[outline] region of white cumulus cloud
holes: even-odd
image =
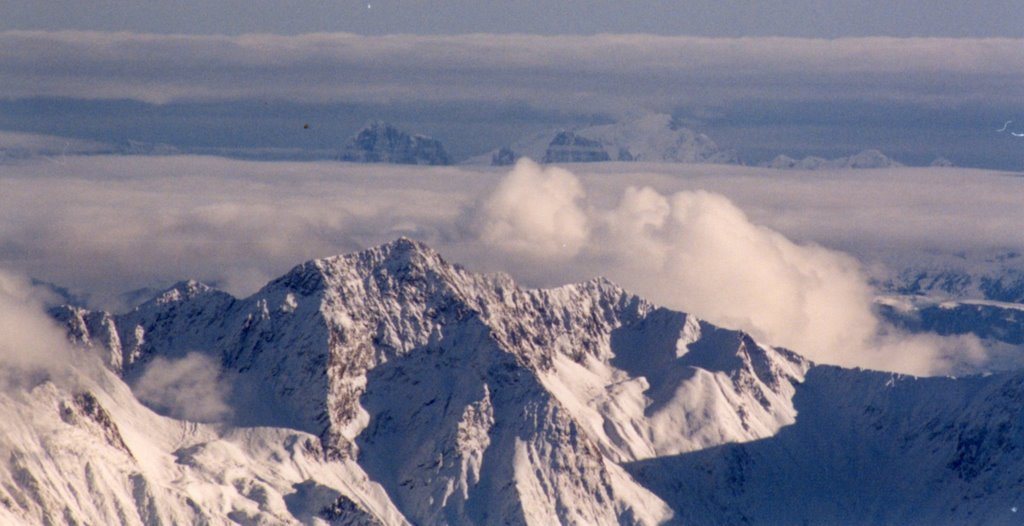
[[[567,258],[576,255],[588,237],[588,223],[586,215],[579,205],[579,201],[583,196],[583,190],[577,178],[566,170],[555,167],[543,167],[528,159],[521,159],[483,205],[481,237],[485,242],[511,252],[537,257]]]
[[[565,170],[550,167],[548,179],[537,165],[526,161],[511,172],[487,201],[489,212],[502,218],[500,237],[484,231],[483,242],[512,254],[526,252],[558,264],[558,259],[574,255],[574,261],[560,263],[593,268],[639,294],[666,306],[692,313],[723,326],[746,330],[762,341],[794,349],[815,361],[919,374],[934,374],[948,371],[952,366],[978,362],[985,356],[979,344],[966,337],[953,342],[942,338],[909,336],[883,324],[873,312],[873,292],[858,261],[851,256],[813,244],[796,244],[775,230],[754,223],[724,195],[702,191],[685,191],[666,196],[649,187],[626,187],[619,204],[610,210],[591,209],[586,215],[577,203],[584,196],[577,177]],[[573,222],[565,233],[553,218],[553,203],[571,204]],[[571,254],[557,252],[554,241],[564,234],[577,241]],[[542,195],[541,214],[529,198]]]

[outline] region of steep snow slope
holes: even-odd
[[[366,252],[304,263],[243,301],[196,283],[184,282],[127,314],[116,316],[67,307],[57,313],[76,340],[103,353],[105,363],[131,381],[137,378],[155,356],[176,357],[199,351],[218,358],[237,387],[231,396],[238,424],[290,427],[320,436],[330,459],[357,460],[409,519],[421,523],[487,523],[499,520],[538,523],[657,523],[669,515],[658,499],[636,484],[614,463],[767,436],[795,418],[788,399],[809,364],[795,355],[760,346],[741,333],[721,330],[686,315],[659,309],[603,280],[549,290],[523,290],[506,277],[468,274],[417,242],[401,240]]]
[[[242,422],[293,427],[318,434],[330,459],[356,459],[383,485],[408,518],[420,523],[563,522],[586,523],[655,523],[667,517],[667,509],[603,456],[595,443],[539,381],[535,372],[548,367],[558,350],[549,346],[560,332],[545,319],[515,320],[516,312],[503,312],[503,301],[511,311],[536,309],[526,304],[538,293],[519,290],[508,278],[474,276],[444,262],[437,254],[411,241],[403,240],[362,254],[314,261],[300,266],[246,300],[236,300],[198,284],[184,283],[128,314],[114,317],[67,308],[59,314],[79,341],[105,349],[108,357],[121,355],[125,378],[134,379],[154,356],[180,356],[197,349],[218,357],[239,384],[259,389],[236,389],[234,401]],[[257,414],[245,411],[255,403],[274,409]],[[103,337],[113,323],[117,337]]]
[[[1024,390],[1024,373],[960,379],[911,377],[822,366],[811,369],[793,399],[799,414],[795,425],[784,428],[774,437],[742,444],[730,444],[683,455],[647,460],[628,465],[628,470],[670,504],[678,513],[676,520],[689,524],[888,524],[911,525],[958,524],[1021,524],[1024,502]]]
[[[83,390],[40,380],[27,395],[8,395],[3,410],[22,424],[2,437],[6,448],[26,458],[43,458],[57,446],[45,440],[65,440],[59,465],[12,460],[5,480],[7,513],[35,518],[60,516],[71,491],[111,505],[103,513],[78,504],[74,516],[105,524],[123,508],[125,516],[161,516],[166,522],[203,520],[266,524],[321,520],[333,523],[434,524],[588,524],[731,523],[741,519],[806,518],[812,522],[863,515],[868,522],[915,518],[973,518],[983,504],[1000,504],[1019,479],[962,473],[1021,473],[1013,452],[1017,446],[1020,391],[1004,377],[917,380],[884,374],[817,367],[791,352],[760,345],[744,333],[715,327],[689,315],[659,308],[601,279],[547,290],[523,290],[505,275],[476,275],[449,263],[424,245],[403,239],[361,253],[315,260],[299,265],[249,298],[238,299],[195,282],[183,282],[132,311],[119,316],[64,306],[54,312],[71,336],[131,384],[171,360],[199,353],[219,362],[233,412],[230,422],[198,424],[157,416],[137,402],[115,376]],[[877,493],[911,485],[924,475],[938,494],[968,502],[953,510],[930,493],[902,502]],[[770,494],[787,487],[790,508],[802,501],[826,503],[800,512],[774,510]],[[88,439],[74,441],[60,410],[67,406],[71,421],[89,426]],[[85,464],[108,455],[117,462],[104,463],[104,478],[89,478]],[[760,457],[755,467],[735,466],[731,450]],[[941,451],[912,457],[920,464],[904,462],[907,444]],[[877,472],[886,476],[882,491],[854,480]],[[898,466],[871,471],[874,457]],[[962,449],[964,471],[948,467]],[[57,487],[40,500],[32,497],[42,487]],[[36,412],[49,415],[39,425],[29,418]],[[850,493],[834,505],[836,487]],[[926,428],[933,438],[907,432]],[[79,395],[92,392],[96,405]]]
[[[326,460],[315,436],[287,429],[255,428],[228,428],[198,424],[158,416],[135,400],[127,386],[111,373],[101,372],[59,380],[40,378],[25,385],[0,391],[0,410],[5,422],[0,428],[0,456],[5,464],[0,471],[0,521],[4,524],[248,524],[405,524],[399,512],[392,506],[380,486],[369,481],[362,469],[352,461]]]

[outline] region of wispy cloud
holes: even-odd
[[[0,340],[0,389],[31,385],[34,380],[43,379],[66,380],[70,374],[69,363],[88,359],[84,354],[74,353],[63,331],[44,311],[43,302],[47,297],[47,290],[34,286],[21,274],[0,268],[0,332],[3,336]]]
[[[159,356],[149,362],[139,378],[133,383],[132,390],[138,399],[160,412],[176,418],[205,422],[222,420],[230,415],[231,409],[227,402],[229,386],[218,379],[219,363],[207,356],[196,351],[176,359]]]

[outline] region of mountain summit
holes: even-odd
[[[737,155],[734,151],[719,148],[707,135],[693,131],[681,126],[668,114],[641,114],[610,124],[588,126],[573,130],[546,131],[517,141],[510,145],[485,155],[466,160],[467,164],[483,164],[489,162],[495,165],[511,164],[516,157],[527,157],[552,163],[619,161],[734,164],[738,162]]]
[[[402,239],[363,252],[304,262],[248,298],[238,299],[195,282],[183,282],[129,312],[117,315],[68,307],[54,311],[74,341],[104,357],[108,376],[69,387],[42,379],[27,395],[3,395],[0,406],[11,425],[0,434],[0,445],[12,453],[9,471],[0,478],[0,516],[33,523],[60,516],[82,523],[238,522],[248,524],[596,524],[849,522],[868,509],[883,521],[908,523],[917,511],[930,518],[1003,518],[993,504],[1020,494],[1020,456],[1021,376],[927,380],[817,366],[791,352],[758,343],[744,333],[714,326],[689,315],[658,307],[602,279],[550,289],[521,289],[507,276],[469,273],[417,241]],[[154,384],[193,404],[204,400],[181,395],[214,368],[221,388],[228,415],[205,424],[186,421],[151,403],[164,417],[139,404],[135,397],[153,399]],[[912,487],[924,472],[930,484],[900,505],[893,501],[893,485]],[[891,470],[873,470],[871,458],[906,459],[907,446],[916,453]],[[877,473],[889,481],[883,492],[865,482]],[[791,491],[769,496],[774,480],[785,482]],[[835,505],[805,507],[816,498]],[[202,366],[173,376],[190,362]]]
[[[451,163],[449,156],[440,141],[424,135],[411,135],[384,121],[372,121],[344,146],[339,159],[347,162],[428,165],[447,165]]]
[[[806,170],[849,169],[871,169],[897,167],[904,166],[878,150],[869,149],[850,156],[833,159],[827,159],[811,156],[798,160],[782,154],[767,162],[761,163],[761,166],[777,169]]]

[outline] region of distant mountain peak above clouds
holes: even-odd
[[[812,170],[837,169],[870,169],[896,167],[903,166],[899,162],[895,161],[876,149],[869,149],[850,156],[828,159],[812,156],[806,157],[800,160],[781,154],[772,160],[761,164],[761,166],[777,169]]]
[[[412,135],[387,122],[376,120],[370,122],[344,145],[339,160],[350,162],[426,165],[447,165],[451,163],[449,156],[441,142],[426,135]]]
[[[484,155],[467,160],[468,164],[491,164],[502,165],[515,158],[526,157],[552,163],[619,161],[686,163],[706,163],[729,164],[739,162],[734,151],[721,149],[707,136],[682,127],[667,114],[650,114],[642,113],[627,117],[617,123],[587,126],[568,130],[545,131],[520,140]]]
[[[597,162],[607,161],[611,158],[603,145],[599,142],[572,131],[559,131],[548,145],[542,160],[545,163]]]

